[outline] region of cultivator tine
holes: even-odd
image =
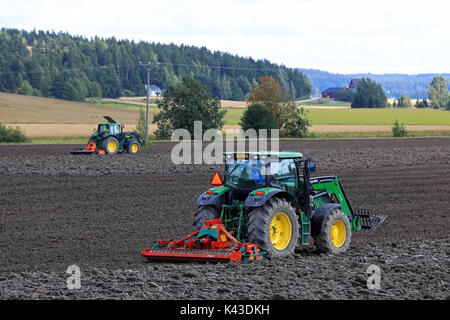
[[[361,223],[361,228],[364,230],[375,230],[379,225],[383,223],[387,216],[381,216],[371,215],[367,209],[359,209],[355,211],[356,215],[356,216],[360,217]]]
[[[150,249],[142,251],[142,255],[149,260],[178,261],[199,261],[220,262],[233,261],[240,262],[236,260],[230,251],[205,250],[203,249],[199,250],[185,249]]]

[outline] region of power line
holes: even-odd
[[[254,71],[252,70],[259,71],[277,71],[277,69],[265,68],[254,68],[234,67],[217,66],[205,65],[198,65],[186,64],[166,63],[157,63],[160,65],[164,65],[181,66],[190,67],[201,68],[220,69],[235,70],[239,70]]]

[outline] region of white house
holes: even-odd
[[[158,86],[154,85],[150,85],[149,94],[149,96],[154,96],[152,97],[161,96],[164,91],[165,90],[161,90]],[[147,85],[144,86],[147,88]]]

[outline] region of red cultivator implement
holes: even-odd
[[[94,142],[89,142],[87,146],[83,149],[76,150],[71,152],[71,154],[95,154],[93,153],[101,154],[105,154],[105,151],[103,150],[97,150],[96,143]]]
[[[248,243],[242,243],[236,240],[225,228],[221,219],[215,219],[204,222],[206,223],[202,228],[187,236],[177,241],[172,240],[168,241],[159,240],[152,248],[142,251],[142,255],[150,260],[167,260],[198,261],[230,261],[247,263],[253,260],[261,260],[264,253],[260,251],[257,245]]]

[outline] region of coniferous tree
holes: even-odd
[[[355,94],[352,101],[351,108],[382,108],[386,107],[387,103],[387,98],[381,86],[369,78],[362,78],[358,83]]]

